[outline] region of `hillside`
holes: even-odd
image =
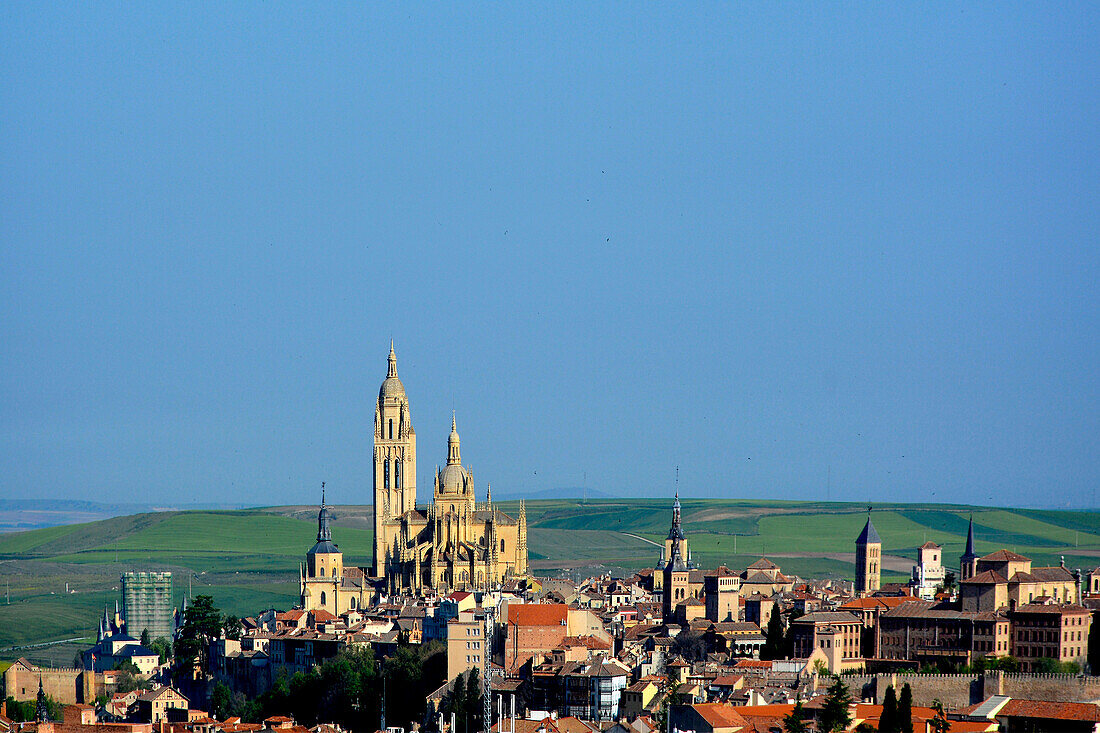
[[[171,569],[174,573],[177,597],[182,598],[189,578],[194,592],[212,593],[223,610],[243,616],[270,607],[288,607],[296,601],[298,566],[316,534],[316,507],[304,505],[233,511],[195,511],[150,513],[0,535],[0,581],[12,600],[7,605],[0,595],[0,660],[21,655],[68,662],[74,650],[68,646],[30,650],[10,648],[90,635],[103,606],[118,599],[119,574],[130,569]],[[851,577],[853,542],[866,518],[866,507],[856,504],[684,499],[683,518],[693,557],[703,568],[723,563],[738,570],[765,553],[787,570],[808,577]],[[954,565],[963,548],[968,517],[973,513],[978,552],[986,553],[1005,546],[1044,564],[1056,564],[1064,555],[1067,567],[1088,569],[1100,564],[1100,513],[1047,511],[932,504],[876,505],[872,518],[884,542],[885,580],[906,577],[917,547],[929,539],[944,545],[947,564]],[[592,499],[528,501],[529,543],[533,570],[540,574],[586,574],[602,569],[625,572],[655,563],[670,521],[669,500]],[[370,506],[334,507],[334,535],[349,564],[369,565],[372,543]],[[519,504],[500,501],[503,510],[514,513]]]

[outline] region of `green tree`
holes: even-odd
[[[446,646],[440,642],[433,642],[427,645],[413,644],[399,647],[394,655],[386,660],[384,672],[388,691],[424,691],[424,694],[411,694],[389,695],[387,699],[387,725],[398,726],[410,730],[414,723],[422,722],[425,714],[427,693],[437,689],[446,681]]]
[[[197,595],[184,613],[184,622],[180,629],[174,648],[174,656],[180,666],[188,672],[197,665],[201,670],[206,670],[209,645],[211,641],[220,637],[223,629],[224,620],[219,610],[214,604],[212,596],[206,595]]]
[[[820,725],[822,733],[832,733],[836,731],[845,731],[850,724],[852,719],[849,710],[852,699],[849,689],[839,676],[835,674],[833,683],[828,688],[822,709],[820,720]]]
[[[477,668],[471,668],[466,674],[466,699],[469,712],[468,721],[468,732],[482,731],[484,712],[483,703],[484,697],[479,674]]]
[[[896,692],[893,686],[889,686],[885,694],[883,702],[883,709],[880,716],[879,727],[879,731],[883,733],[897,733],[898,729],[897,726],[898,704]]]
[[[783,718],[784,733],[809,733],[809,729],[807,721],[805,720],[803,706],[800,699],[796,699],[795,705],[791,713]]]
[[[166,637],[159,637],[152,640],[147,647],[158,654],[160,664],[163,664],[171,659],[172,655],[172,643]]]
[[[931,729],[937,733],[947,733],[950,728],[950,723],[946,716],[942,702],[938,699],[935,699],[931,706],[935,713],[930,723]]]
[[[704,634],[694,632],[689,629],[683,631],[675,637],[670,647],[670,653],[675,656],[681,656],[686,662],[701,661],[706,658],[706,646]]]
[[[231,689],[224,683],[219,681],[214,684],[209,697],[209,703],[210,713],[213,718],[217,720],[224,720],[234,714],[233,707],[233,694]]]
[[[1033,671],[1046,674],[1079,674],[1081,670],[1079,665],[1075,662],[1065,662],[1050,658],[1045,657],[1040,659],[1036,663]]]
[[[773,660],[783,658],[786,642],[781,615],[776,608],[772,613],[766,628],[766,636],[764,644],[761,648],[760,655],[760,660]]]
[[[912,690],[907,682],[903,687],[899,700],[898,707],[896,730],[900,733],[913,733],[912,710]]]
[[[148,629],[144,628],[140,636],[140,644],[145,647],[149,649],[151,641]]]
[[[222,630],[226,639],[239,640],[242,630],[242,625],[239,617],[227,615],[222,620]]]

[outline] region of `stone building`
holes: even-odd
[[[1082,665],[1086,662],[1089,631],[1091,627],[1092,614],[1089,609],[1075,604],[1033,603],[1020,606],[1007,614],[1012,622],[1012,643],[1013,653],[1020,661],[1023,671],[1038,671],[1038,665],[1045,659]]]
[[[942,547],[933,542],[927,542],[918,549],[917,556],[917,564],[913,566],[910,582],[910,587],[914,595],[925,600],[933,600],[937,589],[944,584],[946,572],[942,564]]]
[[[175,626],[172,575],[170,571],[130,571],[122,574],[120,579],[123,599],[123,615],[126,633],[136,638],[141,638],[143,632],[147,631],[150,639],[162,638],[171,639]]]
[[[370,569],[343,566],[343,556],[331,535],[332,510],[323,502],[319,513],[317,540],[300,569],[301,606],[306,610],[325,610],[337,615],[366,606],[381,595],[414,595],[443,594],[453,590],[487,590],[527,576],[528,570],[526,511],[522,501],[517,519],[495,507],[488,486],[484,502],[476,502],[473,475],[461,462],[460,441],[453,415],[446,465],[436,473],[431,503],[418,506],[416,492],[416,441],[407,394],[397,372],[396,356],[391,342],[387,374],[379,390],[374,423],[374,532],[373,565]]]
[[[857,595],[870,595],[881,588],[881,540],[871,520],[869,514],[865,526],[856,540],[855,583],[855,591]]]
[[[380,388],[375,418],[374,443],[374,576],[381,579],[384,591],[390,594],[444,592],[451,590],[488,590],[510,579],[525,577],[528,571],[526,514],[522,501],[518,518],[511,517],[492,504],[491,489],[487,487],[484,503],[476,501],[473,474],[461,463],[460,440],[453,416],[446,465],[436,472],[431,503],[421,507],[416,505],[416,438],[406,391],[398,376],[395,354],[391,343],[387,375]]]
[[[1019,606],[1038,601],[1050,600],[1057,603],[1079,603],[1078,577],[1063,566],[1033,567],[1030,558],[1003,549],[980,558],[971,559],[966,568],[967,578],[960,583],[960,599],[962,611],[993,611],[1003,608],[1014,609]]]

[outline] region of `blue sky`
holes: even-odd
[[[682,493],[705,497],[927,500],[1091,507],[1100,478],[1100,297],[1100,67],[1100,11],[1092,4],[774,4],[398,5],[5,3],[0,13],[0,496],[158,502],[304,503],[325,479],[336,503],[369,503],[372,412],[392,336],[418,433],[420,498],[429,495],[432,466],[444,460],[452,406],[457,412],[465,462],[503,494],[582,485],[618,493],[671,492],[678,464]]]

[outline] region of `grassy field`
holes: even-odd
[[[250,615],[270,607],[285,608],[296,602],[298,566],[316,536],[316,507],[301,506],[233,511],[202,511],[141,514],[88,523],[0,534],[0,660],[23,656],[53,662],[69,660],[80,642],[31,649],[27,646],[94,635],[98,615],[119,598],[119,574],[130,569],[172,569],[177,599],[183,599],[190,578],[193,593],[210,593],[229,614]],[[684,499],[683,519],[693,557],[702,568],[725,564],[738,571],[765,553],[789,572],[808,577],[851,577],[853,542],[867,518],[865,505],[849,504]],[[1038,564],[1056,564],[1064,555],[1067,567],[1089,569],[1100,565],[1100,514],[923,504],[876,505],[872,518],[883,541],[885,580],[903,580],[919,546],[930,539],[944,546],[947,565],[954,565],[963,548],[968,518],[973,515],[979,553],[1006,547],[1031,557]],[[584,575],[598,570],[624,573],[655,564],[670,523],[670,501],[601,499],[527,502],[531,564],[536,573]],[[372,545],[369,507],[336,507],[333,533],[349,564],[369,565]],[[519,507],[514,501],[499,504],[514,516]]]

